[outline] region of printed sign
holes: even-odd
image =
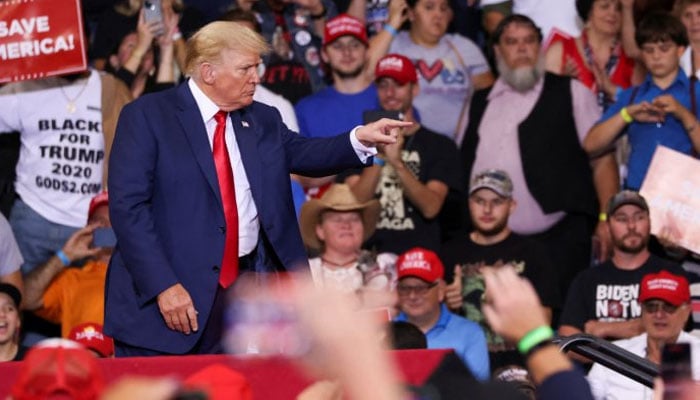
[[[700,253],[700,160],[662,146],[658,146],[653,158],[642,186],[640,192],[646,199],[650,207],[651,227],[652,233],[696,253]]]
[[[80,0],[61,1],[51,0],[0,0],[0,83],[22,80],[26,80],[81,71],[87,69],[87,63],[80,6]]]

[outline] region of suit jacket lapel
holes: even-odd
[[[242,110],[238,110],[230,113],[230,120],[232,121],[236,139],[246,173],[254,198],[259,199],[262,175],[262,167],[260,161],[261,153],[260,155],[257,146],[260,127],[256,124],[252,117],[252,113]]]
[[[177,113],[177,117],[183,129],[192,150],[194,156],[201,169],[204,176],[212,190],[219,204],[223,209],[217,176],[211,148],[209,143],[205,126],[196,103],[186,83],[182,83],[178,89],[178,107],[180,112]]]

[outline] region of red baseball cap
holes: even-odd
[[[399,280],[405,277],[416,277],[429,283],[433,283],[443,278],[444,272],[444,267],[439,257],[432,251],[419,247],[411,249],[399,256],[396,263],[397,272]]]
[[[97,208],[103,205],[108,205],[109,200],[107,191],[103,191],[91,199],[89,206],[88,215],[88,219],[90,219]]]
[[[242,374],[223,364],[212,364],[198,371],[187,377],[184,381],[185,385],[189,388],[205,390],[211,400],[252,400],[252,390],[248,381]]]
[[[14,400],[42,400],[59,396],[76,400],[97,400],[104,388],[104,378],[101,370],[94,355],[77,343],[64,339],[48,339],[40,342],[29,350],[20,366],[19,374],[11,390],[11,395]]]
[[[340,14],[326,23],[324,31],[323,46],[328,44],[343,36],[349,35],[355,37],[366,45],[368,44],[368,40],[365,25],[359,20],[346,14]]]
[[[380,78],[387,77],[395,80],[400,86],[410,82],[413,83],[417,83],[417,73],[415,67],[410,59],[402,55],[396,54],[388,54],[380,59],[377,64],[375,70],[375,80],[379,80]]]
[[[659,299],[676,306],[679,306],[690,301],[690,293],[688,281],[685,277],[673,274],[664,270],[658,273],[645,275],[642,281],[640,290],[639,301],[641,303],[647,300],[654,299]]]
[[[112,338],[104,334],[102,325],[97,323],[87,322],[78,325],[72,328],[68,336],[69,339],[79,343],[88,349],[95,351],[102,357],[111,357],[114,353],[114,344]]]

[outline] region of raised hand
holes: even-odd
[[[446,286],[445,297],[445,303],[449,309],[454,310],[461,310],[463,305],[463,301],[462,292],[463,287],[462,280],[463,274],[461,265],[455,265],[454,270],[454,278],[452,283]]]
[[[375,146],[383,144],[392,144],[397,142],[400,129],[408,127],[413,125],[413,122],[394,120],[386,118],[382,118],[382,119],[360,127],[355,132],[357,138],[364,146]]]

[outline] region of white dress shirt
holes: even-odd
[[[245,256],[253,251],[257,245],[260,227],[257,209],[252,194],[249,181],[242,160],[239,148],[235,139],[235,131],[228,117],[225,129],[225,139],[232,167],[235,184],[235,191],[238,214],[239,242],[239,257]],[[213,149],[213,139],[216,123],[214,116],[220,109],[197,85],[193,79],[189,79],[188,84],[199,110],[206,128],[208,140],[211,148]],[[350,138],[351,144],[361,162],[365,163],[369,157],[377,153],[376,148],[364,146],[356,137],[357,126],[351,131]]]

